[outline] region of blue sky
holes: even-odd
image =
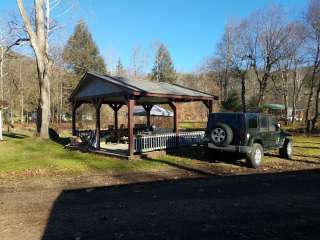
[[[165,43],[170,52],[177,70],[183,72],[194,72],[206,58],[214,53],[216,44],[221,37],[224,27],[228,20],[236,21],[248,15],[257,9],[265,7],[271,4],[279,4],[287,8],[292,15],[298,15],[307,5],[308,0],[183,0],[103,0],[64,0],[65,4],[52,15],[59,15],[63,12],[62,7],[69,6],[75,1],[75,5],[68,13],[58,17],[58,22],[63,26],[56,35],[59,39],[59,43],[63,45],[72,32],[75,24],[82,18],[86,21],[97,45],[110,68],[120,57],[126,67],[130,65],[133,48],[139,48],[146,60],[144,70],[149,71],[153,63],[154,46],[159,42]],[[13,11],[17,11],[16,2],[12,0],[0,0],[0,15]],[[32,5],[32,0],[25,0],[25,5]]]

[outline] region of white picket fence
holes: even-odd
[[[136,136],[134,139],[134,144],[135,152],[141,153],[144,152],[159,150],[174,148],[178,146],[191,146],[196,144],[200,144],[204,136],[205,132],[203,131],[194,131],[192,132],[182,132],[177,135],[174,133],[162,134],[148,135]]]

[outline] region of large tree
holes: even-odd
[[[63,57],[69,68],[73,70],[74,73],[78,76],[82,75],[88,71],[93,71],[102,74],[106,74],[106,66],[103,57],[100,55],[99,50],[93,39],[91,34],[86,26],[85,22],[81,21],[76,26],[73,35],[69,39],[64,49],[63,53]]]
[[[272,73],[276,68],[277,63],[284,57],[286,57],[287,52],[285,47],[287,43],[291,28],[288,28],[287,20],[285,11],[281,7],[271,6],[271,7],[257,11],[247,19],[249,25],[248,29],[247,42],[248,49],[252,67],[259,85],[258,98],[257,105],[263,105],[268,85],[272,75]]]
[[[234,52],[234,47],[235,43],[234,41],[235,29],[234,25],[230,22],[226,25],[224,32],[224,33],[220,41],[217,45],[217,53],[216,53],[222,68],[221,71],[221,89],[223,98],[221,100],[225,101],[228,99],[228,95],[230,88],[230,83],[232,63],[232,59]]]
[[[164,82],[175,83],[177,79],[177,75],[169,52],[165,45],[161,43],[157,51],[153,69],[152,70],[152,79],[159,82]]]
[[[320,85],[320,78],[317,79],[317,76],[320,71],[320,5],[319,1],[314,0],[310,0],[310,2],[305,16],[305,20],[307,31],[307,36],[306,40],[307,45],[306,50],[307,48],[307,55],[309,56],[311,65],[311,78],[309,84],[310,87],[308,97],[306,111],[306,116],[307,130],[311,130],[311,128],[315,128],[316,123],[319,117]],[[312,102],[313,97],[314,93],[314,89],[316,94],[315,99],[314,112],[314,116],[311,122],[309,121]]]
[[[271,80],[272,79],[275,91],[279,93],[282,97],[282,100],[285,108],[284,111],[286,116],[288,116],[289,111],[289,103],[293,104],[292,105],[292,113],[291,111],[292,122],[294,121],[296,105],[303,85],[303,73],[304,55],[301,49],[303,43],[305,38],[305,29],[301,23],[297,22],[294,22],[288,25],[289,31],[288,30],[287,41],[281,47],[284,54],[283,56],[276,64],[275,70],[272,74]],[[287,124],[287,117],[285,121]],[[291,102],[289,101],[291,96]]]
[[[35,54],[37,66],[38,79],[39,87],[39,102],[37,122],[37,132],[40,137],[47,138],[49,137],[48,133],[50,113],[50,88],[49,73],[52,62],[49,57],[49,41],[48,41],[50,22],[49,16],[50,10],[49,1],[41,0],[34,0],[34,16],[30,17],[27,14],[23,4],[23,0],[17,0],[17,4],[22,17],[24,26],[29,38],[31,47],[33,48]]]

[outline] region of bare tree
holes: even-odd
[[[266,9],[260,10],[255,13],[247,20],[250,25],[250,36],[248,36],[248,45],[250,49],[250,53],[249,55],[252,61],[252,66],[254,70],[256,78],[259,84],[258,103],[256,104],[261,105],[264,101],[265,95],[272,71],[275,70],[275,67],[278,61],[286,55],[286,52],[282,52],[285,48],[281,47],[285,45],[288,38],[288,32],[290,29],[286,23],[286,15],[283,9],[279,7],[272,6],[272,7]]]
[[[220,42],[217,45],[217,51],[216,55],[220,60],[221,67],[223,67],[223,74],[221,79],[222,95],[224,101],[227,99],[228,95],[229,86],[231,73],[232,64],[232,60],[234,44],[233,38],[234,30],[235,29],[232,23],[228,22],[225,28],[224,33],[222,37]]]
[[[16,43],[12,44],[12,33],[11,35],[10,30],[7,26],[7,24],[4,19],[1,19],[0,28],[0,91],[1,97],[0,95],[2,102],[4,99],[4,78],[6,74],[4,70],[4,65],[6,60],[8,56],[8,53],[12,46],[19,43]]]
[[[137,79],[142,78],[143,74],[143,66],[147,65],[148,61],[148,60],[147,56],[143,50],[140,46],[135,46],[132,53],[131,58],[130,74],[131,76],[132,77]]]
[[[17,0],[17,3],[25,28],[30,40],[30,44],[34,51],[36,58],[38,76],[39,88],[40,93],[39,96],[39,106],[37,126],[37,132],[41,138],[49,138],[48,133],[50,113],[50,86],[49,73],[52,62],[49,57],[49,42],[48,40],[50,20],[50,9],[49,0],[35,0],[34,4],[35,10],[35,26],[32,25],[30,18],[27,14],[23,4],[23,0]]]
[[[3,32],[0,32],[0,49],[1,53],[0,60],[0,85],[1,99],[3,102],[4,98],[4,69],[3,69],[5,58],[5,51],[6,53],[5,45],[4,41],[5,42],[3,34]]]
[[[246,96],[246,79],[248,72],[251,68],[252,64],[251,54],[250,41],[247,40],[250,39],[249,25],[247,21],[242,21],[239,25],[234,28],[232,37],[233,45],[233,52],[231,56],[231,65],[233,70],[233,74],[240,80],[241,88],[241,99],[243,113],[247,111]]]
[[[291,100],[292,110],[291,119],[291,123],[294,123],[296,119],[296,114],[297,104],[301,99],[301,93],[303,88],[305,84],[306,76],[308,72],[305,68],[301,67],[304,63],[304,59],[302,58],[296,58],[298,59],[294,59],[292,72],[293,70],[292,83],[292,96]]]
[[[288,35],[286,41],[280,47],[282,48],[281,51],[283,55],[276,64],[276,69],[272,74],[272,78],[275,90],[280,93],[283,99],[283,103],[285,107],[285,121],[287,125],[288,119],[288,113],[290,93],[291,91],[292,99],[292,105],[294,105],[292,110],[293,118],[292,122],[294,122],[296,105],[298,98],[297,94],[299,94],[301,90],[302,84],[302,79],[298,76],[298,72],[303,66],[303,54],[301,51],[302,44],[304,43],[305,35],[304,28],[299,22],[289,24],[286,31]]]
[[[309,5],[307,11],[305,15],[306,25],[308,31],[307,34],[307,52],[310,59],[312,72],[310,82],[310,88],[308,96],[306,111],[306,117],[305,117],[307,129],[309,131],[314,128],[319,117],[320,80],[320,78],[316,79],[317,74],[319,73],[320,67],[320,2],[316,0],[310,0]],[[310,117],[310,113],[314,91],[316,89],[315,103],[314,116],[311,121],[309,121]]]

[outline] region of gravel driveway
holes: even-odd
[[[169,180],[70,190],[61,190],[54,188],[37,188],[30,190],[13,191],[0,189],[0,240],[27,239],[201,239],[319,239],[320,231],[320,170],[311,170],[288,173],[257,174],[238,176],[218,176],[180,180]]]

